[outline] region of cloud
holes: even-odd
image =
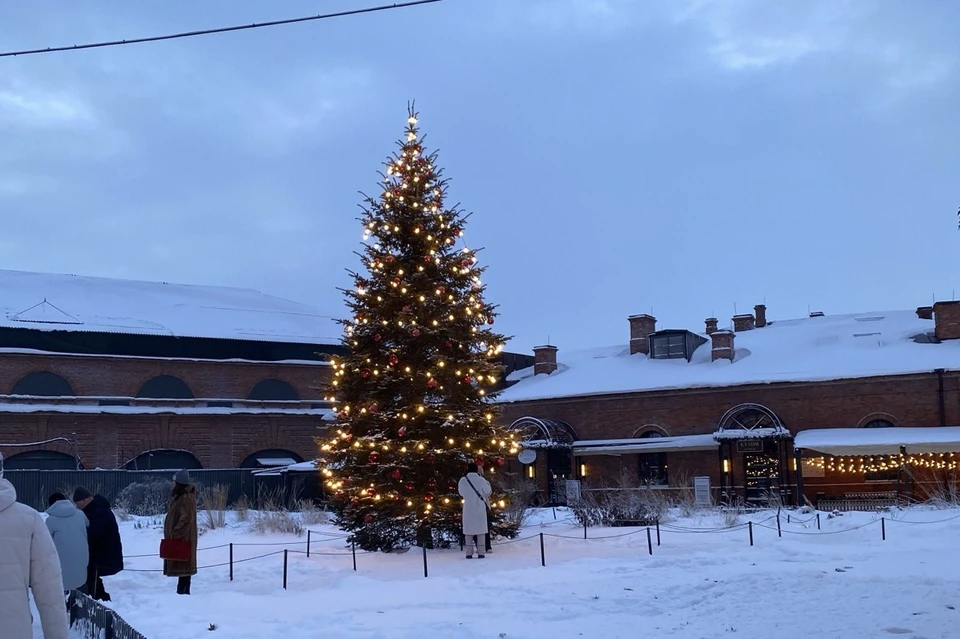
[[[17,125],[46,128],[57,127],[74,127],[96,123],[94,114],[88,105],[78,97],[62,91],[45,91],[36,87],[27,86],[21,82],[13,82],[7,87],[0,88],[0,121],[7,121]]]

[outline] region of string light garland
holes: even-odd
[[[352,316],[342,321],[348,354],[334,359],[327,400],[331,402],[337,420],[329,435],[318,439],[322,474],[341,525],[364,550],[385,550],[422,541],[424,534],[434,543],[449,544],[459,539],[461,502],[456,485],[471,460],[495,476],[508,457],[520,451],[514,435],[498,424],[492,399],[503,372],[496,360],[507,338],[493,331],[497,308],[487,302],[477,251],[464,245],[465,215],[444,205],[448,185],[436,164],[436,155],[425,153],[415,111],[411,108],[398,151],[386,161],[377,197],[367,197],[361,217],[364,273],[350,272],[354,287],[343,291]],[[507,536],[516,536],[516,527],[502,521],[508,500],[496,495],[491,501],[493,528]]]
[[[960,461],[957,453],[923,453],[919,454],[876,455],[808,458],[808,463],[821,470],[840,473],[876,473],[897,470],[905,466],[933,470],[956,470]]]

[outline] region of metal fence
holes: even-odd
[[[144,635],[131,626],[115,612],[84,594],[72,590],[68,599],[68,605],[70,620],[70,625],[74,632],[85,639],[147,639]]]
[[[7,470],[4,475],[15,487],[19,501],[41,511],[47,509],[49,496],[55,492],[60,492],[70,498],[77,487],[84,487],[93,494],[101,494],[113,504],[123,489],[135,483],[171,482],[174,470],[133,471],[129,470]],[[282,473],[259,475],[248,469],[204,469],[189,471],[198,488],[224,486],[228,492],[228,506],[234,504],[244,495],[252,507],[256,507],[262,500],[269,499],[292,507],[297,499],[316,499],[319,480],[315,473]]]

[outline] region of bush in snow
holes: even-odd
[[[501,472],[489,476],[495,491],[507,496],[507,506],[503,513],[505,521],[518,528],[524,525],[530,507],[538,491],[538,486],[535,480],[526,478],[520,473]]]
[[[114,502],[116,508],[122,517],[130,515],[139,516],[153,516],[165,514],[171,495],[171,482],[157,481],[145,482],[133,483],[124,488],[118,495]]]
[[[203,510],[204,516],[204,523],[209,530],[213,530],[225,527],[225,515],[228,498],[228,490],[227,486],[219,485],[207,488],[203,488],[199,491],[200,505]]]
[[[329,514],[314,503],[314,501],[307,499],[302,499],[297,501],[297,508],[300,514],[300,520],[304,526],[309,526],[329,523]]]

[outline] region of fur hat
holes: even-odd
[[[173,478],[176,483],[184,485],[192,485],[192,479],[187,469],[182,469],[175,474]]]

